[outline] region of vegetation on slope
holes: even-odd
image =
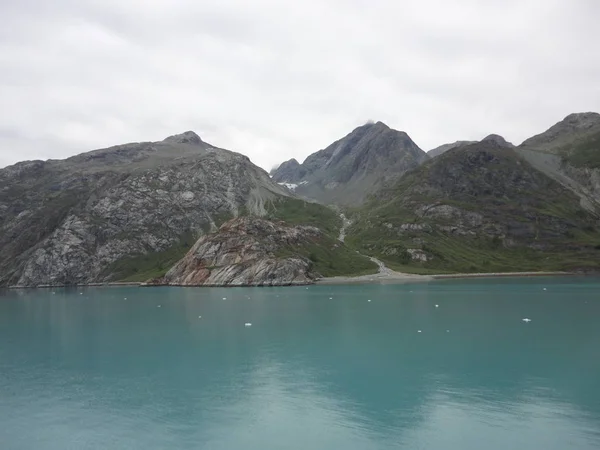
[[[576,167],[596,168],[600,168],[600,131],[586,138],[585,140],[578,142],[570,148],[568,153],[563,157],[564,161]]]
[[[377,272],[377,266],[367,258],[358,254],[336,239],[341,223],[339,216],[332,210],[322,205],[292,198],[281,197],[267,204],[267,219],[283,221],[290,225],[304,225],[315,226],[323,231],[324,235],[321,239],[308,242],[301,246],[287,247],[275,256],[282,257],[297,255],[310,259],[316,272],[325,277],[348,275],[363,275]],[[175,245],[162,252],[153,252],[122,259],[112,264],[106,269],[105,274],[111,280],[123,282],[141,282],[161,277],[186,254],[199,237],[186,232]],[[222,215],[215,219],[217,227],[233,217],[232,216]],[[241,211],[242,215],[246,215],[247,211]],[[205,229],[206,234],[211,231]]]
[[[108,266],[104,274],[112,280],[122,282],[143,282],[147,280],[164,276],[167,271],[186,254],[196,241],[196,237],[190,232],[184,234],[176,244],[169,248],[160,252],[154,252],[121,259]]]
[[[310,259],[316,271],[325,277],[338,276],[355,276],[376,273],[378,269],[376,264],[337,240],[337,235],[342,224],[342,220],[335,211],[322,205],[293,198],[282,198],[269,204],[267,219],[283,221],[291,225],[307,225],[314,226],[322,230],[326,234],[323,238],[300,247],[289,247],[282,250],[277,256],[284,257],[296,254]]]
[[[496,272],[550,270],[600,269],[600,235],[595,219],[579,207],[579,201],[572,193],[530,166],[511,150],[498,148],[488,144],[478,144],[440,156],[408,174],[396,184],[381,191],[364,207],[353,211],[354,225],[350,228],[347,241],[365,253],[376,256],[397,270],[420,273],[445,272]]]

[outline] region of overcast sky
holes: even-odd
[[[294,156],[300,161],[369,120],[381,120],[393,128],[405,131],[425,150],[460,139],[479,139],[490,133],[498,133],[517,144],[529,136],[541,132],[571,112],[600,111],[600,0],[294,0],[0,0],[0,167],[25,159],[61,158],[89,150],[127,142],[156,140],[191,129],[211,144],[244,153],[265,169]]]

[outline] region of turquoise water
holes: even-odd
[[[449,449],[454,450],[557,449],[600,449],[600,279],[538,279],[438,281],[426,284],[244,289],[104,288],[9,291],[0,294],[0,449],[208,449],[212,450],[325,449]]]

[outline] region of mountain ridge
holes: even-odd
[[[272,178],[279,183],[291,183],[299,185],[294,189],[297,194],[325,203],[350,204],[363,201],[366,195],[374,190],[387,180],[400,176],[405,172],[417,166],[429,157],[420,149],[405,132],[391,129],[382,122],[368,123],[358,127],[342,138],[335,141],[327,147],[308,156],[301,165],[295,160],[288,160],[270,173]]]

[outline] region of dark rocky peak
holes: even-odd
[[[176,143],[187,144],[199,145],[203,143],[201,139],[195,132],[191,131],[186,131],[186,132],[179,134],[167,137],[164,142]]]
[[[483,139],[482,142],[493,142],[497,144],[502,147],[510,148],[514,148],[515,146],[511,143],[505,140],[502,136],[495,134],[490,134]]]
[[[295,182],[301,179],[304,175],[306,171],[295,158],[282,163],[280,166],[270,171],[271,178],[277,182]]]

